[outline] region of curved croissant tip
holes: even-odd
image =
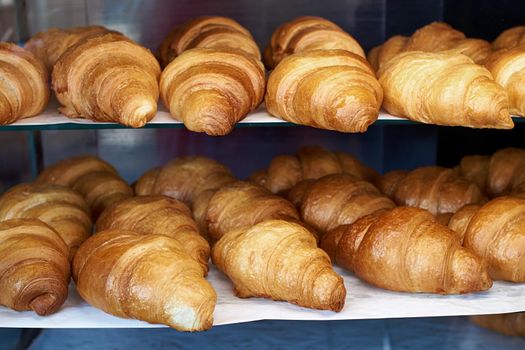
[[[47,293],[38,296],[31,301],[29,305],[31,309],[41,316],[45,316],[53,313],[58,310],[62,303],[60,301],[56,294]]]
[[[127,104],[123,110],[122,124],[135,128],[139,128],[144,126],[148,122],[156,116],[157,110],[157,104],[154,100],[147,99],[141,98],[143,99],[130,99]]]

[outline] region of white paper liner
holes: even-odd
[[[525,311],[525,284],[495,282],[491,290],[486,292],[463,295],[446,296],[427,294],[395,293],[372,287],[362,282],[348,272],[336,267],[336,271],[344,277],[347,290],[346,305],[340,313],[314,310],[300,307],[284,302],[276,302],[265,299],[239,299],[233,295],[231,282],[212,266],[208,278],[218,293],[218,301],[214,316],[214,326],[268,319],[277,320],[341,320],[364,319],[422,317],[449,316],[502,313]],[[72,285],[70,289],[70,296],[60,311],[50,316],[41,317],[31,312],[17,312],[0,306],[0,327],[31,328],[142,328],[165,327],[161,325],[153,325],[145,322],[114,317],[90,306],[81,299]]]

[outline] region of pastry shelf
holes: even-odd
[[[445,296],[430,294],[415,294],[390,292],[370,286],[359,280],[351,274],[337,267],[334,269],[344,277],[347,290],[345,308],[339,313],[302,308],[288,303],[261,299],[239,299],[233,295],[231,282],[212,266],[208,278],[218,293],[218,300],[214,316],[214,326],[269,319],[276,320],[342,320],[451,316],[502,313],[525,311],[525,284],[518,284],[503,282],[495,282],[493,287],[488,291],[474,294]],[[154,325],[141,321],[117,318],[86,304],[76,292],[73,283],[70,287],[70,296],[60,311],[50,316],[41,317],[31,312],[17,312],[0,306],[0,327],[47,328],[142,328],[165,327],[161,325]]]
[[[132,129],[115,123],[92,122],[94,121],[83,119],[71,119],[59,114],[56,103],[51,103],[44,113],[37,116],[20,120],[13,124],[7,125],[0,125],[0,131],[41,130],[71,130],[94,129]],[[237,124],[237,127],[257,127],[280,126],[296,126],[295,124],[281,120],[270,115],[262,105]],[[144,128],[184,128],[184,124],[172,118],[163,105],[159,104],[159,111],[154,119],[144,126]],[[382,111],[378,120],[372,125],[416,125],[420,123],[394,116]],[[525,118],[513,117],[514,123],[525,123]]]

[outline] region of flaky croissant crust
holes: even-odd
[[[525,26],[517,26],[508,29],[504,31],[493,41],[492,45],[495,50],[498,50],[506,48],[509,49],[521,45],[525,45]]]

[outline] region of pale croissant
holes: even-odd
[[[14,44],[0,42],[0,125],[12,123],[22,118],[34,116],[44,110],[48,103],[49,99],[48,76],[44,65],[30,52],[21,48]]]
[[[293,220],[299,220],[299,215],[293,204],[278,196],[259,186],[247,182],[239,181],[223,187],[216,192],[209,201],[206,212],[206,221],[208,225],[208,233],[212,242],[219,240],[222,236],[230,231],[244,227],[250,227],[260,222],[273,219]]]
[[[525,232],[523,228],[525,224],[525,199],[510,197],[498,197],[480,207],[466,207],[459,211],[452,217],[450,226],[456,230],[459,236],[464,236],[463,245],[473,251],[487,261],[490,275],[494,280],[503,280],[521,283],[525,282]]]
[[[310,186],[304,195],[301,207],[301,215],[303,220],[321,233],[321,234],[340,225],[349,224],[354,222],[358,219],[379,210],[392,208],[396,205],[388,198],[380,193],[378,189],[371,184],[347,174],[335,174],[323,177]]]
[[[379,176],[373,169],[368,167],[352,156],[348,154],[340,152],[332,152],[321,147],[311,146],[302,148],[294,155],[284,155],[273,158],[266,171],[255,173],[251,178],[252,181],[261,185],[274,193],[285,193],[301,181],[309,179],[317,179],[329,174],[342,173],[346,173],[367,181],[373,182],[377,180]]]
[[[64,186],[48,184],[28,183],[30,184],[21,184],[12,188],[0,197],[0,221],[11,219],[38,219],[52,227],[60,236],[69,248],[69,257],[72,259],[77,249],[91,234],[93,224],[92,223],[89,209],[87,204],[81,195],[71,189]]]
[[[447,294],[468,293],[487,290],[492,286],[492,281],[482,260],[471,251],[462,247],[459,240],[453,231],[438,223],[435,217],[426,210],[404,207],[400,207],[393,209],[379,212],[363,218],[351,225],[342,226],[326,234],[321,243],[321,247],[326,250],[336,263],[352,271],[361,279],[375,286],[393,291]]]
[[[253,226],[231,231],[222,237],[212,249],[212,257],[214,264],[233,281],[235,295],[241,298],[258,297],[264,297],[279,301],[287,301],[305,307],[324,310],[341,311],[345,302],[346,290],[342,278],[333,271],[329,257],[321,249],[317,248],[316,238],[305,228],[298,224],[280,220],[269,220]]]
[[[351,36],[334,23],[324,18],[309,16],[302,16],[283,24],[276,29],[272,36],[271,41],[265,51],[264,56],[266,65],[271,68],[275,68],[280,62],[285,57],[295,53],[305,52],[315,50],[339,49],[354,53],[364,58],[365,56],[363,49],[359,43]]]
[[[435,166],[420,167],[410,172],[397,172],[394,180],[391,175],[388,173],[382,178],[388,182],[379,186],[399,205],[422,208],[428,210],[434,215],[454,213],[465,205],[477,203],[483,203],[486,199],[475,184],[463,178],[455,171],[451,169]]]
[[[525,45],[525,26],[517,26],[511,28],[504,31],[493,41],[492,45],[495,50],[505,49],[505,48],[509,49],[521,45]]]
[[[217,296],[211,285],[205,280],[203,267],[188,255],[176,240],[167,236],[154,234],[147,235],[116,229],[97,233],[85,242],[78,251],[73,262],[73,275],[79,294],[91,305],[115,316],[143,320],[151,323],[164,324],[181,331],[199,331],[211,328]]]
[[[118,33],[101,26],[82,26],[66,29],[52,28],[38,33],[29,39],[25,44],[24,48],[34,53],[45,65],[48,71],[51,72],[55,64],[63,53],[70,47],[90,36],[109,33]]]
[[[103,160],[93,156],[80,156],[66,159],[48,167],[37,177],[37,182],[44,183],[57,184],[69,187],[80,193],[85,199],[89,206],[92,214],[95,219],[108,207],[119,201],[133,196],[133,190],[120,176],[115,168]]]
[[[494,81],[490,72],[485,68],[476,64],[468,56],[446,53],[435,53],[416,51],[399,54],[382,66],[378,73],[379,80],[383,88],[385,96],[383,106],[386,111],[394,115],[429,124],[470,127],[475,128],[489,128],[510,129],[514,125],[509,113],[509,100],[506,92],[499,84]]]
[[[195,48],[228,49],[236,49],[241,50],[257,59],[260,59],[260,51],[250,32],[233,19],[217,16],[202,16],[190,20],[177,27],[171,31],[162,43],[159,49],[159,57],[162,65],[166,66],[175,58],[187,50]]]
[[[219,49],[197,48],[183,52],[164,69],[160,81],[160,90],[162,101],[175,119],[182,121],[189,130],[200,132],[204,132],[209,135],[225,135],[231,132],[234,126],[261,103],[264,96],[265,84],[265,74],[262,62],[240,50],[232,49]]]
[[[0,222],[0,304],[18,311],[32,310],[42,317],[57,312],[67,298],[70,275],[70,264],[68,260],[68,248],[57,232],[39,220],[29,219],[15,219]]]
[[[496,52],[489,57],[485,63],[485,65],[491,72],[496,82],[505,88],[508,94],[511,115],[525,116],[525,42],[520,46],[506,50],[504,49]]]
[[[85,38],[67,50],[59,59],[54,67],[52,75],[52,85],[57,97],[62,106],[59,111],[69,117],[75,118],[80,117],[103,122],[115,122],[132,127],[142,127],[156,115],[159,94],[158,81],[161,73],[159,64],[151,52],[122,35],[112,33],[90,36]]]
[[[350,52],[341,50],[317,50],[294,54],[285,58],[270,75],[265,99],[268,112],[277,117],[293,123],[344,132],[364,132],[379,117],[379,111],[383,98],[383,93],[371,67],[364,58]]]
[[[189,208],[183,203],[175,199],[163,196],[139,196],[124,200],[110,207],[104,211],[97,221],[97,232],[113,229],[129,230],[141,234],[162,234],[170,237],[178,241],[186,253],[202,265],[205,270],[208,271],[208,262],[210,254],[210,248],[208,243],[204,238],[200,236],[198,226],[192,218],[192,214]]]

